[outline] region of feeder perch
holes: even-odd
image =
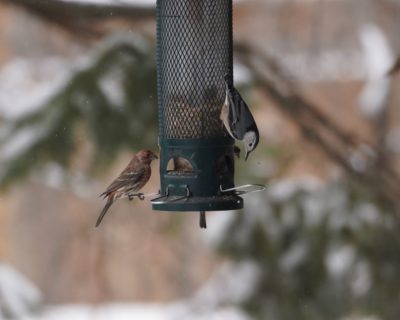
[[[200,227],[206,227],[205,212],[210,211],[239,209],[243,207],[243,199],[234,192],[234,155],[233,151],[234,141],[227,133],[219,117],[220,111],[225,99],[225,87],[224,78],[226,74],[233,78],[232,61],[232,0],[157,0],[157,87],[160,133],[159,137],[160,155],[160,196],[152,200],[153,210],[172,211],[200,211]]]

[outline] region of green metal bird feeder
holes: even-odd
[[[159,137],[160,155],[160,196],[152,201],[153,210],[172,211],[200,211],[204,217],[204,212],[209,211],[239,209],[243,207],[243,199],[236,194],[234,190],[234,140],[230,138],[218,116],[225,99],[225,90],[224,77],[227,73],[232,78],[232,0],[157,0],[157,78],[159,121],[160,133]],[[201,227],[205,227],[205,219]]]

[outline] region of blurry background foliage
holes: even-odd
[[[388,215],[368,199],[342,182],[334,182],[324,187],[311,180],[302,180],[295,183],[288,181],[282,181],[271,188],[265,198],[254,198],[245,215],[239,215],[229,223],[225,230],[223,238],[217,242],[216,248],[223,254],[227,255],[239,263],[245,261],[254,263],[257,267],[257,280],[251,293],[241,301],[241,306],[257,319],[280,319],[284,320],[301,319],[339,319],[351,315],[357,319],[372,314],[382,319],[397,319],[400,313],[399,297],[400,237],[397,220],[393,216]]]
[[[115,159],[121,149],[134,150],[145,148],[155,149],[157,145],[157,122],[155,52],[154,47],[149,40],[139,36],[123,37],[118,36],[105,42],[93,57],[88,58],[89,63],[77,70],[60,90],[36,111],[12,122],[7,122],[0,143],[2,149],[0,176],[0,185],[5,188],[16,179],[36,170],[50,161],[67,168],[80,142],[85,144],[88,138],[94,146],[94,151],[91,156],[89,170],[103,169]],[[13,144],[24,135],[30,135],[32,140],[26,147],[14,150]]]

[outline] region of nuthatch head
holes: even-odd
[[[249,131],[245,133],[243,139],[245,150],[245,159],[246,161],[248,157],[251,152],[257,147],[259,141],[259,137],[257,132],[253,131]]]

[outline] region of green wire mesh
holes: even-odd
[[[157,0],[158,38],[158,87],[160,130],[161,137],[175,139],[211,138],[226,137],[227,133],[222,126],[219,115],[225,96],[224,78],[225,74],[232,74],[232,53],[231,24],[232,4],[230,0]]]

